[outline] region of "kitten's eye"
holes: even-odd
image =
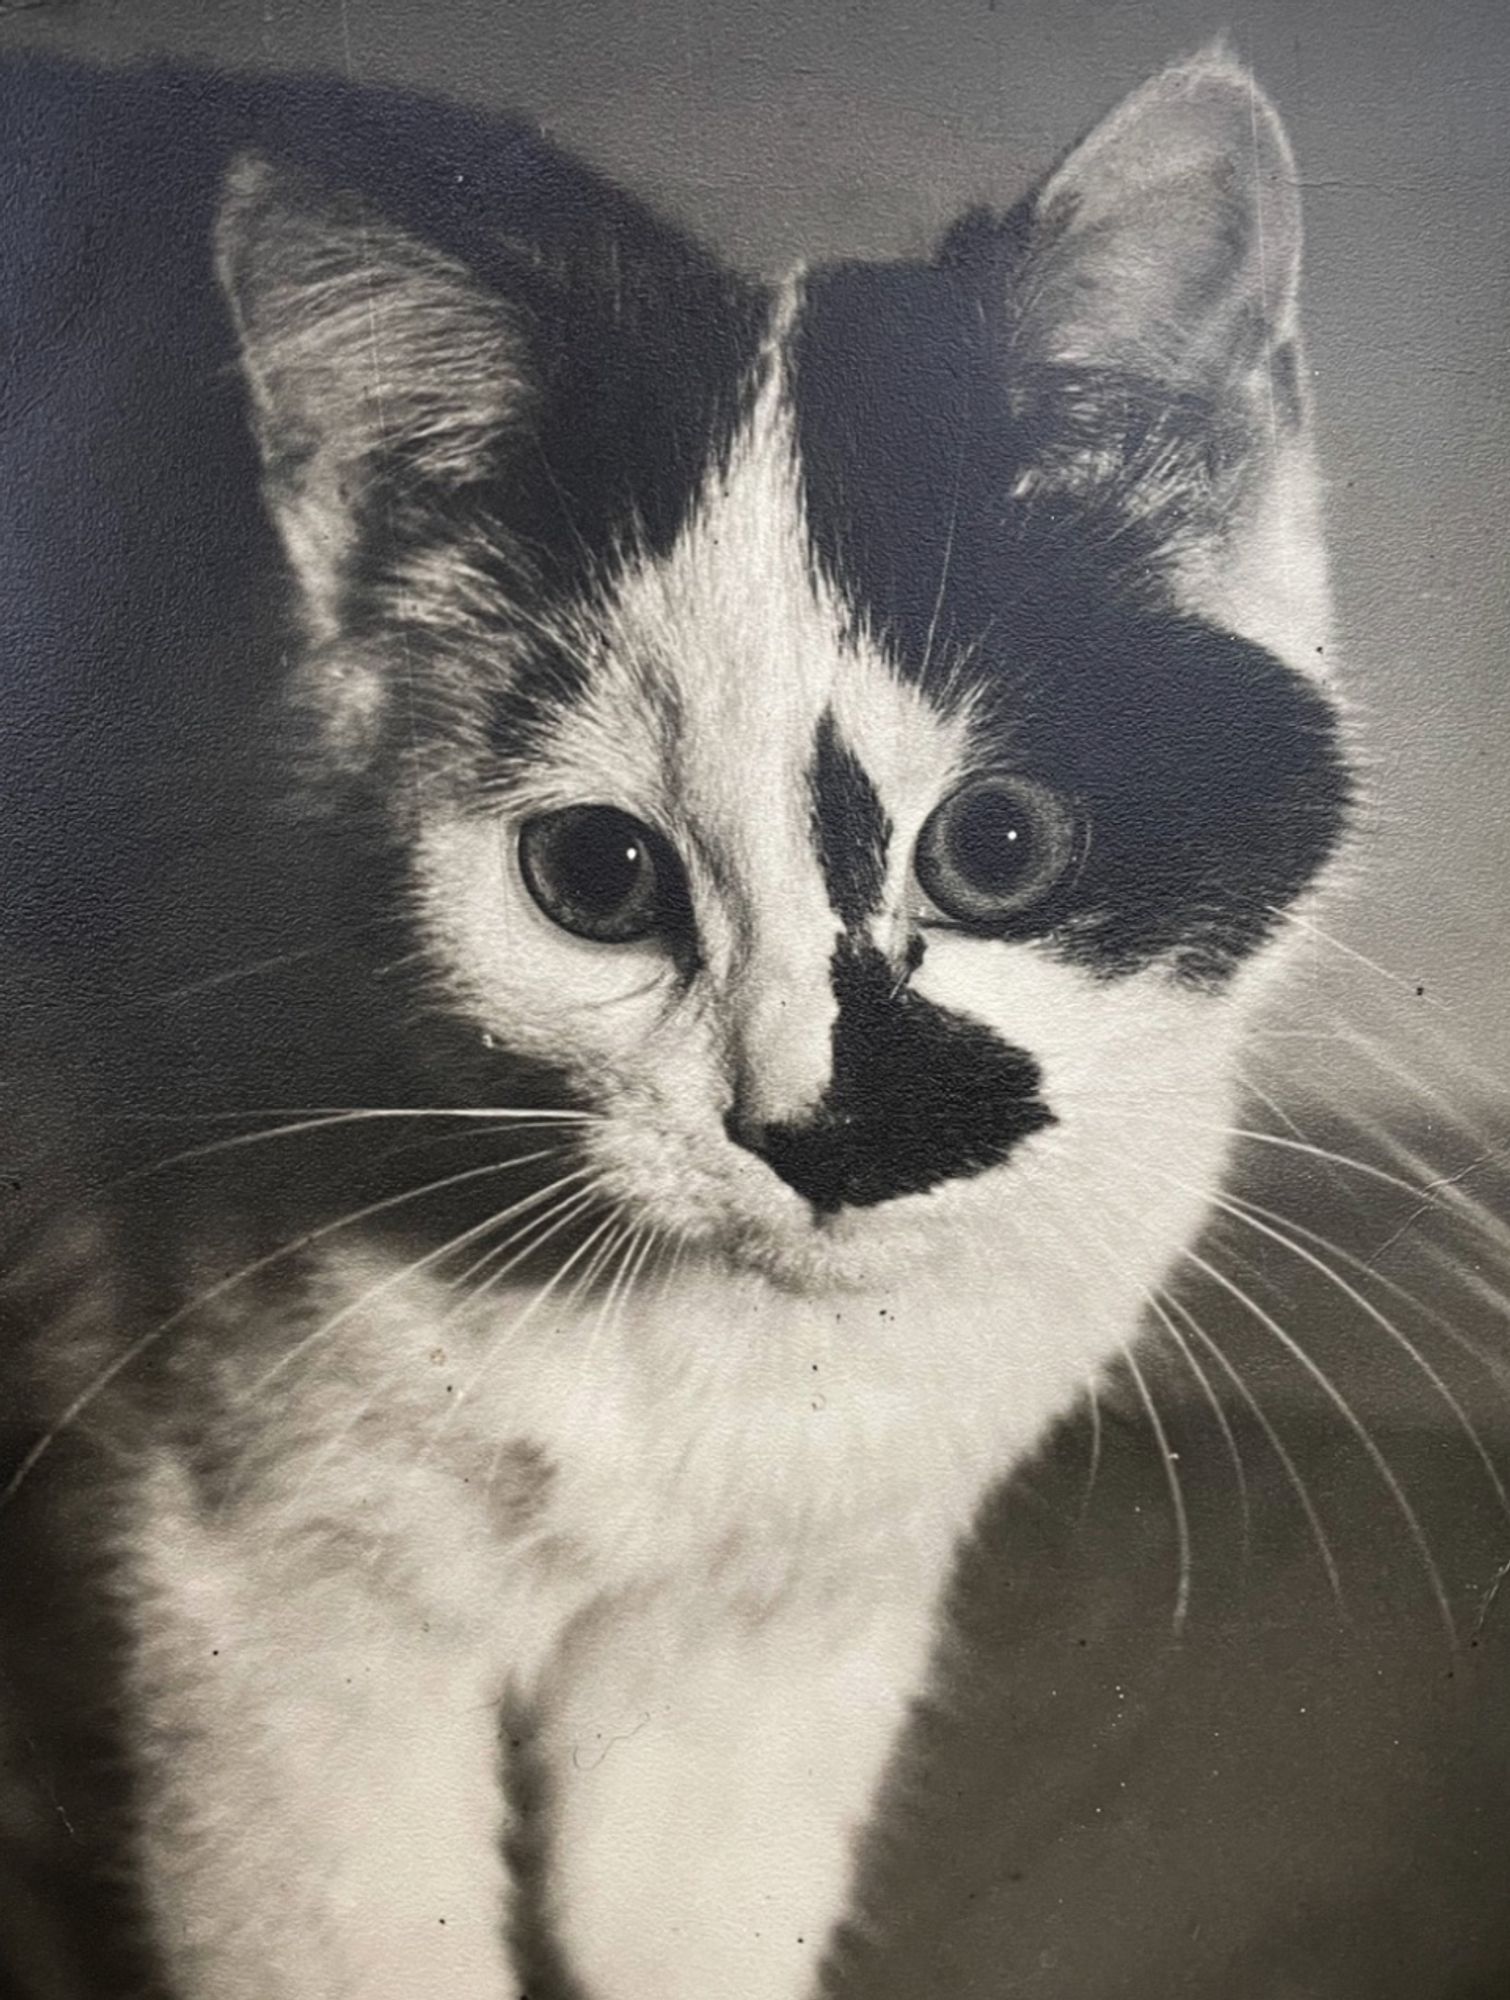
[[[537,904],[554,922],[575,935],[603,943],[626,943],[668,927],[685,902],[685,890],[674,855],[658,835],[628,814],[607,805],[578,805],[532,818],[521,827],[518,853],[525,882]]]
[[[1002,924],[1040,903],[1067,873],[1076,855],[1077,827],[1072,808],[1045,787],[1021,776],[999,774],[968,784],[943,802],[924,825],[914,853],[914,871],[924,892],[945,916],[967,926],[987,929]]]

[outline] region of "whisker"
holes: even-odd
[[[442,1316],[444,1321],[474,1308],[478,1302],[500,1287],[512,1272],[535,1255],[543,1244],[577,1221],[602,1198],[603,1188],[601,1181],[595,1178],[574,1197],[565,1212],[558,1212],[551,1226],[478,1284],[465,1297],[458,1297]],[[595,1231],[588,1241],[594,1241],[601,1232]],[[464,1401],[468,1392],[463,1391],[460,1400]],[[566,1269],[577,1261],[574,1256]]]
[[[319,1105],[296,1107],[281,1106],[207,1112],[157,1113],[145,1112],[130,1114],[139,1123],[208,1123],[260,1118],[310,1118],[326,1116],[414,1119],[506,1119],[523,1118],[573,1122],[602,1122],[602,1114],[572,1109],[556,1109],[544,1107],[454,1106],[376,1106]]]
[[[566,1260],[538,1291],[525,1311],[508,1325],[505,1334],[510,1335],[524,1325],[554,1292],[566,1275],[577,1266],[612,1224],[620,1219],[616,1208],[573,1250]],[[493,1288],[502,1274],[494,1274],[473,1298]],[[601,1189],[596,1188],[591,1191],[593,1199],[601,1198]],[[576,1220],[575,1215],[567,1220]]]
[[[1303,1142],[1307,1142],[1307,1135],[1276,1098],[1257,1085],[1248,1076],[1240,1075],[1238,1080],[1243,1090],[1266,1109],[1297,1139]]]
[[[1361,1257],[1289,1216],[1232,1193],[1227,1198],[1254,1214],[1288,1230],[1348,1265],[1416,1312],[1446,1338],[1474,1360],[1503,1389],[1510,1389],[1510,1370],[1504,1361],[1486,1352],[1461,1331],[1449,1317],[1433,1307],[1408,1288],[1379,1271],[1373,1261]],[[1485,1286],[1485,1294],[1502,1313],[1508,1310],[1504,1295]],[[1464,1275],[1456,1262],[1437,1252],[1435,1260],[1446,1265],[1461,1281]],[[1423,1245],[1428,1254],[1434,1253],[1434,1245]]]
[[[1379,1038],[1366,1034],[1350,1023],[1344,1027],[1343,1039],[1391,1082],[1402,1087],[1414,1104],[1427,1104],[1449,1128],[1465,1134],[1491,1154],[1503,1149],[1489,1140],[1482,1125],[1467,1115],[1455,1099],[1421,1074],[1419,1070],[1406,1063],[1398,1051],[1387,1047]],[[1503,1113],[1509,1110],[1503,1080],[1489,1078],[1484,1072],[1470,1072],[1471,1079],[1487,1090],[1488,1099]]]
[[[1220,1398],[1200,1362],[1152,1290],[1144,1289],[1144,1298],[1152,1307],[1206,1398],[1226,1446],[1238,1487],[1238,1504],[1242,1518],[1242,1545],[1248,1546],[1251,1515],[1248,1506],[1248,1482],[1237,1440]],[[1115,1268],[1111,1245],[1103,1240],[1096,1240],[1096,1248],[1108,1268]],[[1098,1458],[1098,1437],[1092,1440],[1092,1458]],[[1100,1424],[1100,1406],[1096,1406],[1096,1424]],[[1084,1517],[1084,1501],[1080,1510]],[[1091,1497],[1088,1487],[1086,1500]]]
[[[634,1276],[634,1283],[639,1284],[642,1278],[647,1288],[653,1285],[657,1278],[664,1275],[671,1246],[671,1239],[667,1231],[659,1227],[653,1227],[651,1234],[651,1249],[645,1260],[643,1271],[637,1270]]]
[[[605,1267],[629,1234],[629,1228],[626,1224],[621,1230],[609,1236],[601,1245],[579,1275],[567,1296],[567,1303],[573,1303],[585,1293],[590,1291]]]
[[[469,1125],[458,1131],[454,1130],[419,1138],[396,1140],[383,1144],[377,1156],[385,1160],[392,1160],[423,1152],[430,1152],[445,1146],[455,1147],[481,1140],[512,1137],[523,1131],[532,1129],[526,1121],[511,1124]],[[560,1129],[553,1124],[539,1126],[541,1130]]]
[[[512,1218],[538,1205],[568,1180],[580,1178],[584,1169],[543,1190],[537,1190],[463,1231],[363,1291],[286,1352],[250,1386],[249,1395],[260,1395],[268,1386],[316,1345],[323,1343],[336,1328],[352,1319],[363,1307]]]
[[[1419,1520],[1400,1481],[1381,1449],[1342,1392],[1299,1342],[1243,1289],[1197,1251],[1188,1248],[1180,1250],[1181,1257],[1229,1293],[1249,1314],[1275,1338],[1322,1391],[1357,1438],[1400,1513],[1418,1550],[1452,1650],[1457,1651],[1457,1632],[1443,1580]]]
[[[599,1317],[599,1332],[605,1324],[611,1324],[614,1310],[621,1288],[626,1281],[629,1265],[642,1238],[646,1225],[642,1223],[626,1224],[620,1242],[623,1252],[614,1275],[607,1289],[603,1312]]]
[[[1269,913],[1282,919],[1351,961],[1372,972],[1391,985],[1409,993],[1413,1000],[1420,1000],[1450,1020],[1453,1012],[1434,996],[1425,996],[1418,991],[1419,983],[1390,969],[1326,930],[1312,916],[1269,904]]]
[[[615,1208],[598,1224],[536,1293],[526,1308],[505,1327],[494,1332],[487,1341],[481,1363],[448,1406],[432,1433],[425,1455],[435,1448],[441,1431],[454,1419],[456,1411],[473,1397],[495,1364],[503,1345],[522,1328],[575,1266],[591,1252],[595,1252],[567,1296],[568,1309],[622,1240],[620,1212]],[[534,1255],[542,1242],[572,1221],[596,1198],[599,1190],[596,1184],[543,1236],[536,1239],[525,1254]],[[501,1437],[484,1476],[484,1492],[491,1492],[508,1440]],[[471,1305],[505,1276],[510,1265],[475,1290],[467,1303]]]
[[[663,1232],[652,1225],[647,1225],[644,1247],[628,1280],[628,1292],[632,1292],[653,1252],[658,1260],[664,1249],[666,1239]]]
[[[1233,1468],[1240,1508],[1242,1541],[1245,1551],[1251,1540],[1251,1507],[1246,1474],[1236,1436],[1225,1408],[1201,1362],[1166,1310],[1156,1291],[1152,1289],[1145,1291],[1147,1301],[1193,1376],[1213,1414]]]
[[[647,1259],[659,1240],[659,1233],[652,1224],[641,1222],[632,1236],[624,1265],[615,1281],[615,1297],[608,1332],[616,1337],[624,1314]]]
[[[1338,1610],[1345,1618],[1346,1608],[1336,1558],[1308,1488],[1290,1452],[1261,1403],[1225,1351],[1178,1298],[1160,1288],[1154,1288],[1169,1310],[1178,1315],[1223,1371],[1251,1413],[1278,1460],[1300,1504],[1322,1562]]]
[[[1233,1201],[1218,1195],[1212,1197],[1214,1207],[1285,1249],[1321,1274],[1385,1332],[1418,1368],[1443,1401],[1474,1450],[1506,1516],[1510,1520],[1510,1502],[1504,1483],[1478,1432],[1454,1393],[1416,1345],[1360,1292],[1312,1251]]]
[[[663,1289],[668,1290],[674,1286],[680,1272],[692,1239],[691,1229],[683,1225],[669,1240],[672,1244],[672,1252],[669,1263],[661,1278]]]
[[[1280,916],[1344,958],[1377,975],[1382,980],[1410,996],[1413,1011],[1424,1005],[1442,1022],[1457,1026],[1457,1015],[1438,998],[1425,992],[1420,982],[1397,973],[1325,930],[1313,917],[1271,907],[1271,913]],[[1487,1070],[1469,1054],[1460,1036],[1453,1035],[1445,1052],[1467,1080],[1488,1091],[1494,1099],[1504,1099],[1505,1080]],[[1397,1073],[1384,1054],[1382,1046],[1350,1024],[1343,1025],[1343,1037],[1389,1073]],[[1411,1034],[1419,1032],[1419,1024],[1412,1020],[1407,1023]],[[1440,1046],[1434,1053],[1443,1054]]]
[[[1450,1275],[1454,1281],[1485,1303],[1502,1318],[1510,1314],[1510,1305],[1503,1287],[1491,1284],[1483,1275],[1447,1250],[1427,1240],[1420,1247],[1423,1255]],[[1470,1350],[1499,1376],[1505,1368],[1504,1363],[1482,1352],[1476,1345],[1470,1344]]]
[[[240,1284],[335,1233],[424,1196],[494,1173],[510,1170],[555,1156],[559,1149],[551,1148],[505,1162],[492,1162],[384,1198],[305,1233],[250,1262],[184,1304],[134,1340],[78,1393],[44,1435],[28,1450],[0,1494],[0,1512],[9,1505],[38,1462],[101,1394],[175,1327]]]
[[[603,1235],[619,1222],[618,1211],[613,1211],[577,1247],[555,1273],[536,1293],[524,1310],[490,1340],[482,1365],[461,1393],[468,1397],[479,1388],[496,1361],[504,1343],[510,1339],[532,1318],[571,1270],[583,1259]],[[496,1476],[504,1444],[501,1439],[485,1476],[485,1490],[489,1490]]]
[[[387,1384],[380,1385],[335,1432],[328,1434],[322,1445],[306,1463],[305,1476],[290,1499],[290,1512],[297,1513],[297,1500],[311,1487],[321,1468],[338,1455],[346,1440],[359,1428],[373,1408],[384,1400],[388,1393]],[[548,1238],[562,1228],[594,1198],[591,1189],[585,1196],[569,1195],[542,1214],[533,1214],[505,1240],[509,1246],[519,1245],[524,1238],[530,1238],[520,1257],[532,1255]],[[451,1399],[438,1421],[431,1425],[428,1443],[411,1464],[415,1477],[433,1455],[441,1432],[454,1414],[460,1398]],[[548,1192],[559,1192],[559,1185]]]
[[[1465,1227],[1473,1229],[1496,1241],[1502,1250],[1510,1249],[1510,1230],[1502,1216],[1462,1185],[1470,1174],[1499,1164],[1508,1156],[1505,1145],[1486,1143],[1485,1134],[1464,1126],[1481,1150],[1474,1159],[1455,1172],[1444,1172],[1393,1132],[1360,1123],[1355,1117],[1347,1121],[1364,1132],[1399,1164],[1422,1177],[1415,1188],[1419,1204],[1375,1254],[1381,1255],[1428,1211],[1446,1212]]]
[[[965,466],[967,429],[961,433],[961,444],[956,464],[950,511],[947,523],[940,574],[924,645],[920,678],[926,685],[942,609],[949,580],[958,528],[958,520]]]
[[[643,1224],[626,1224],[611,1238],[607,1247],[605,1261],[617,1259],[616,1267],[583,1350],[577,1373],[576,1389],[579,1394],[586,1382],[597,1345],[609,1323],[620,1285],[623,1281]]]
[[[432,962],[432,954],[427,948],[419,948],[399,955],[371,968],[371,976],[375,979],[388,978],[412,965]]]
[[[1290,1139],[1281,1135],[1241,1126],[1226,1127],[1232,1137],[1308,1156],[1361,1175],[1414,1197],[1419,1197],[1426,1191],[1420,1184],[1409,1181],[1380,1167],[1312,1142]]]
[[[501,1129],[532,1130],[558,1125],[583,1126],[597,1121],[597,1114],[549,1110],[528,1111],[497,1108],[489,1110],[409,1107],[381,1108],[321,1108],[272,1128],[240,1133],[183,1150],[125,1173],[111,1186],[125,1186],[177,1165],[282,1138],[344,1125],[391,1119],[491,1119]],[[206,1120],[283,1115],[269,1112],[205,1114]],[[165,1114],[151,1122],[179,1122],[179,1115]],[[193,1114],[181,1115],[191,1122],[205,1122]]]
[[[507,1256],[518,1240],[517,1235],[509,1235],[500,1243],[491,1244],[462,1271],[446,1281],[449,1288],[458,1292],[463,1292],[470,1282],[498,1258]],[[585,1191],[589,1201],[596,1184],[595,1176],[597,1170],[590,1166],[584,1166],[576,1171],[559,1178],[542,1192],[542,1199],[555,1194],[574,1183],[591,1182],[592,1186]]]
[[[1440,1212],[1485,1237],[1500,1250],[1510,1255],[1510,1225],[1482,1204],[1465,1197],[1449,1176],[1439,1176],[1424,1184],[1334,1149],[1246,1126],[1218,1124],[1202,1120],[1163,1120],[1165,1130],[1220,1132],[1229,1137],[1312,1158],[1356,1174],[1434,1207],[1441,1196]],[[1398,1141],[1385,1141],[1399,1151],[1410,1154]],[[1095,1112],[1081,1111],[1081,1118],[1095,1117]],[[1411,1162],[1420,1165],[1419,1156],[1409,1155]]]
[[[1099,1382],[1095,1377],[1087,1375],[1085,1383],[1091,1424],[1091,1439],[1087,1473],[1079,1509],[1079,1519],[1083,1522],[1091,1504],[1100,1470],[1103,1450],[1103,1419],[1099,1396]]]
[[[1130,1344],[1123,1343],[1121,1358],[1129,1370],[1150,1423],[1160,1454],[1174,1519],[1177,1551],[1177,1583],[1172,1625],[1176,1637],[1183,1632],[1188,1613],[1191,1585],[1191,1537],[1189,1520],[1176,1454],[1172,1449],[1165,1426]]]
[[[1355,1049],[1394,1080],[1404,1084],[1411,1093],[1419,1096],[1430,1087],[1416,1070],[1406,1063],[1399,1047],[1365,1031],[1355,1022],[1347,1021],[1343,1023],[1344,1037]],[[1507,1088],[1506,1079],[1485,1069],[1457,1047],[1429,1046],[1425,1053],[1445,1067],[1449,1065],[1455,1073],[1454,1081],[1468,1083],[1483,1093],[1486,1101],[1502,1109],[1506,1108]],[[1434,1099],[1446,1114],[1472,1129],[1440,1091],[1433,1091]]]
[[[291,964],[339,951],[365,932],[407,921],[407,914],[399,912],[369,920],[336,937],[318,944],[270,955],[216,971],[178,986],[141,997],[135,1004],[172,1004],[244,979],[253,978]]]

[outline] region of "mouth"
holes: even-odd
[[[742,1214],[710,1234],[710,1248],[733,1269],[755,1272],[782,1291],[816,1293],[869,1289],[915,1267],[930,1243],[901,1221],[918,1205],[901,1197],[869,1205],[842,1203],[825,1205],[794,1199],[781,1205],[781,1213]]]

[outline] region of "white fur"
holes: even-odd
[[[238,1387],[279,1450],[224,1518],[206,1522],[169,1491],[143,1579],[155,1605],[142,1689],[178,1716],[180,1736],[153,1837],[173,1858],[154,1877],[187,1992],[497,1997],[501,1979],[497,1787],[481,1781],[493,1703],[507,1686],[541,1701],[565,1844],[555,1889],[561,1933],[603,2000],[787,2000],[806,1989],[850,1880],[854,1841],[930,1652],[936,1598],[982,1495],[1123,1342],[1219,1172],[1242,999],[1193,992],[1161,970],[1102,983],[1034,947],[935,934],[916,988],[1033,1051],[1058,1121],[993,1171],[815,1225],[806,1204],[721,1129],[734,1073],[753,1077],[767,1114],[811,1105],[828,1079],[828,963],[836,933],[808,829],[807,765],[818,717],[831,705],[895,823],[889,911],[876,921],[883,948],[908,904],[907,857],[918,827],[959,770],[965,725],[928,709],[870,641],[843,639],[837,610],[803,558],[786,412],[774,387],[671,558],[631,574],[609,618],[602,692],[560,735],[502,822],[438,818],[424,836],[433,945],[479,1025],[579,1073],[604,1113],[586,1143],[611,1199],[689,1250],[618,1300],[504,1289],[467,1306],[434,1276],[352,1252],[330,1260],[321,1311],[343,1320],[274,1383]],[[568,937],[534,909],[512,860],[515,815],[587,795],[660,820],[688,856],[707,964],[688,993],[650,947],[600,948]],[[505,1448],[524,1438],[552,1467],[536,1516],[512,1520]],[[660,736],[656,676],[670,681],[681,723],[672,760]],[[239,1809],[250,1825],[226,1846],[223,1820]],[[1169,1119],[1185,1130],[1172,1182]]]
[[[932,932],[915,990],[1032,1052],[1055,1120],[992,1170],[822,1221],[722,1124],[736,1092],[765,1119],[800,1116],[829,1081],[834,918],[813,849],[807,776],[818,722],[831,709],[892,821],[891,875],[872,939],[894,962],[920,911],[908,861],[919,827],[965,767],[968,715],[934,709],[891,666],[882,634],[852,633],[806,552],[778,324],[748,426],[669,556],[641,562],[571,642],[596,665],[590,691],[491,817],[420,803],[421,921],[452,1001],[477,1029],[575,1076],[601,1114],[582,1140],[600,1195],[637,1230],[608,1261],[657,1245],[637,1284],[463,1288],[362,1245],[328,1255],[278,1368],[223,1343],[221,1395],[247,1428],[226,1495],[209,1510],[165,1458],[131,1542],[146,1602],[136,1695],[162,1727],[145,1838],[160,1936],[191,2000],[504,2000],[516,1990],[504,1947],[496,1713],[507,1693],[533,1707],[556,1798],[552,1917],[594,2000],[802,2000],[851,1891],[856,1844],[912,1700],[926,1682],[940,1592],[982,1497],[1134,1333],[1147,1294],[1194,1232],[1221,1171],[1240,1035],[1267,982],[1262,963],[1218,993],[1195,991],[1162,967],[1102,982],[1038,946]],[[524,816],[591,798],[656,823],[684,857],[702,958],[688,983],[654,944],[598,947],[555,928],[531,901],[514,856]],[[1302,472],[1272,492],[1261,561],[1186,578],[1229,622],[1310,666],[1326,579],[1309,558],[1312,502]]]

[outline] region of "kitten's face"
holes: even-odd
[[[476,798],[426,817],[418,875],[423,926],[446,987],[479,1029],[567,1074],[580,1101],[603,1115],[584,1143],[608,1190],[632,1215],[803,1284],[879,1280],[1013,1212],[1045,1228],[1072,1226],[1098,1179],[1124,1200],[1153,1155],[1168,1158],[1170,1118],[1220,1123],[1229,1074],[1233,995],[1179,977],[1171,953],[1117,976],[1068,949],[1096,834],[1094,805],[1011,722],[988,713],[957,662],[923,687],[826,583],[813,554],[782,363],[773,354],[751,415],[669,551],[621,570],[606,601],[576,613],[560,640],[585,662],[585,686],[554,713],[529,759]],[[1178,837],[1150,800],[1151,836]]]
[[[1258,180],[1251,94],[1221,67],[1163,78],[1095,134],[1017,217],[962,226],[937,264],[824,271],[772,301],[719,292],[683,354],[634,356],[634,307],[604,325],[620,409],[596,407],[591,371],[571,383],[583,305],[540,347],[541,297],[521,317],[451,260],[364,221],[361,254],[349,214],[275,214],[264,169],[233,210],[227,255],[285,538],[304,579],[333,747],[398,799],[431,985],[475,1032],[556,1071],[595,1118],[583,1143],[602,1188],[630,1217],[807,1288],[878,1283],[929,1258],[1032,1241],[1084,1254],[1087,1216],[1104,1215],[1111,1238],[1147,1211],[1160,1239],[1194,1220],[1219,1156],[1238,1032],[1282,911],[1309,885],[1335,841],[1345,795],[1329,709],[1303,672],[1326,641],[1293,330],[1295,226],[1269,216],[1268,267],[1242,228],[1263,189],[1233,183],[1233,156]],[[384,309],[398,374],[375,417],[342,370],[359,280]],[[1149,181],[1179,195],[1148,241]],[[281,243],[262,288],[236,268]],[[448,386],[445,326],[467,366]]]

